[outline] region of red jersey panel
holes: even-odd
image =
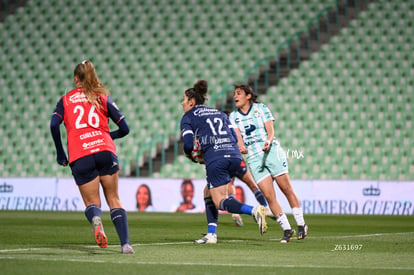
[[[115,149],[115,145],[109,133],[107,102],[107,96],[100,96],[102,107],[98,107],[88,102],[86,97],[82,90],[77,88],[69,92],[63,97],[64,115],[64,121],[67,132],[68,147],[69,163],[70,163],[82,157],[103,151],[110,151],[116,155]]]

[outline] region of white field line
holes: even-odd
[[[50,250],[50,248],[21,248],[19,249],[4,249],[0,250],[0,253],[19,252],[36,251],[46,250]]]
[[[414,232],[399,232],[395,233],[383,233],[367,234],[353,235],[335,236],[336,237],[325,236],[317,237],[318,239],[329,238],[341,239],[356,238],[366,238],[377,237],[395,235],[409,235],[414,234]]]
[[[177,266],[201,266],[210,267],[214,266],[221,267],[247,267],[270,268],[300,268],[323,269],[341,269],[345,270],[349,269],[372,270],[384,270],[393,271],[397,270],[414,271],[414,267],[387,267],[369,266],[365,267],[347,266],[325,265],[299,264],[284,264],[275,262],[270,264],[260,264],[237,262],[239,263],[222,263],[200,262],[171,262],[160,259],[160,261],[141,261],[128,257],[128,255],[121,260],[107,259],[102,260],[96,259],[75,258],[61,257],[43,257],[45,256],[38,257],[35,255],[24,255],[18,256],[0,255],[0,260],[4,259],[7,260],[31,260],[35,261],[58,262],[98,263],[103,263],[136,265]]]
[[[395,235],[409,235],[414,234],[414,232],[398,232],[396,233],[383,233],[367,234],[355,235],[335,236],[321,236],[315,237],[309,236],[305,238],[308,239],[335,239],[335,240],[339,239],[343,239],[362,238],[366,238],[377,237]],[[281,239],[273,239],[275,238],[269,240],[276,241]]]
[[[386,267],[370,266],[366,267],[323,265],[301,264],[284,264],[275,262],[270,264],[260,264],[237,262],[239,263],[230,263],[178,262],[169,262],[164,260],[156,261],[136,261],[134,256],[134,261],[128,261],[132,258],[127,257],[129,256],[123,258],[123,260],[107,259],[103,260],[95,259],[75,258],[55,256],[45,256],[33,254],[20,254],[11,255],[8,253],[14,253],[36,251],[43,251],[52,250],[58,248],[30,248],[4,249],[0,250],[0,260],[28,260],[39,261],[59,262],[63,261],[70,262],[106,263],[121,264],[146,265],[184,265],[211,266],[234,267],[258,267],[281,268],[295,268],[330,269],[342,269],[344,270],[356,268],[362,270],[387,270],[391,271],[396,270],[403,270],[414,271],[414,267]],[[369,234],[340,236],[330,236],[312,237],[319,239],[327,239],[364,238],[377,237],[391,235],[405,235],[414,234],[414,232],[402,232],[398,233],[385,233]],[[132,246],[153,246],[176,245],[185,245],[192,244],[192,242],[166,242],[162,243],[132,244]],[[228,243],[245,242],[242,240],[225,240],[219,242]],[[80,246],[78,247],[97,247],[96,245],[90,246]],[[119,247],[119,245],[110,245],[107,247]],[[280,240],[278,239],[269,239],[272,240]]]
[[[320,236],[316,237],[308,236],[307,239],[340,239],[359,238],[363,238],[378,237],[390,235],[407,235],[414,234],[414,232],[398,232],[396,233],[386,233],[366,234],[356,235],[334,236]],[[186,242],[166,242],[156,243],[132,244],[132,246],[155,246],[182,245],[193,244],[193,242],[188,241]],[[7,249],[0,249],[0,253],[21,252],[47,250],[54,249],[50,248],[40,247],[42,248],[29,248]],[[246,240],[239,240],[235,239],[233,240],[219,240],[220,243],[236,243],[243,242]],[[95,245],[80,245],[79,247],[93,248],[98,247]],[[120,246],[118,245],[108,245],[108,247],[112,247],[115,248]],[[272,238],[268,241],[276,241],[281,240]]]

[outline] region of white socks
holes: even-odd
[[[288,230],[292,229],[291,228],[291,226],[289,222],[285,213],[284,213],[280,215],[279,216],[276,221],[278,222],[283,230],[283,231]]]
[[[305,221],[304,220],[302,208],[292,208],[292,213],[296,222],[298,226],[303,226],[305,225]]]
[[[298,226],[304,226],[305,224],[302,208],[292,208],[292,213],[296,222]],[[279,215],[276,221],[278,222],[283,230],[290,230],[291,228],[291,226],[285,213]]]

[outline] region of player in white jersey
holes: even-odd
[[[241,153],[247,154],[246,160],[250,170],[255,180],[265,196],[271,210],[285,233],[280,242],[287,243],[296,232],[291,228],[288,220],[276,198],[276,194],[273,185],[274,179],[286,197],[292,209],[293,214],[298,227],[297,239],[304,239],[307,234],[307,226],[304,221],[302,209],[298,198],[291,185],[288,172],[288,163],[286,157],[282,148],[274,135],[273,121],[274,121],[273,115],[266,105],[257,102],[257,97],[250,86],[244,85],[235,85],[234,98],[235,105],[237,109],[230,114],[230,120],[234,127],[235,131],[238,136],[238,143]]]

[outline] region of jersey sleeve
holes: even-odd
[[[63,122],[64,116],[64,111],[63,98],[60,98],[58,102],[52,115],[52,116],[55,115],[59,116]]]
[[[112,120],[114,123],[119,124],[120,121],[126,117],[121,113],[121,112],[118,107],[110,96],[108,96],[107,99],[107,103],[108,115]]]
[[[264,116],[264,122],[270,121],[274,121],[274,118],[270,110],[266,105],[262,104],[259,105],[263,112]]]
[[[52,116],[50,123],[50,128],[53,139],[55,145],[57,156],[56,161],[61,165],[66,165],[68,164],[68,160],[65,152],[63,146],[61,139],[60,126],[63,120],[63,116],[64,112],[63,102],[62,97],[58,102]]]
[[[117,130],[110,132],[110,135],[113,140],[116,139],[121,138],[127,135],[130,131],[129,126],[126,121],[125,116],[121,113],[119,109],[111,97],[107,96],[107,103],[108,115],[111,119],[113,122],[117,124],[119,128]]]
[[[237,142],[238,139],[234,129],[238,127],[232,124],[229,116],[227,116],[223,111],[223,121],[224,121],[226,125],[227,124],[229,128],[231,133],[230,133],[233,137],[236,142]]]
[[[235,111],[231,113],[230,112],[229,119],[230,123],[232,128],[238,128],[237,123],[236,125],[235,118],[236,116]]]
[[[188,116],[184,115],[181,121],[180,127],[181,129],[181,133],[183,138],[184,144],[184,151],[187,155],[191,153],[193,146],[194,133],[192,129],[191,122],[190,118]]]

